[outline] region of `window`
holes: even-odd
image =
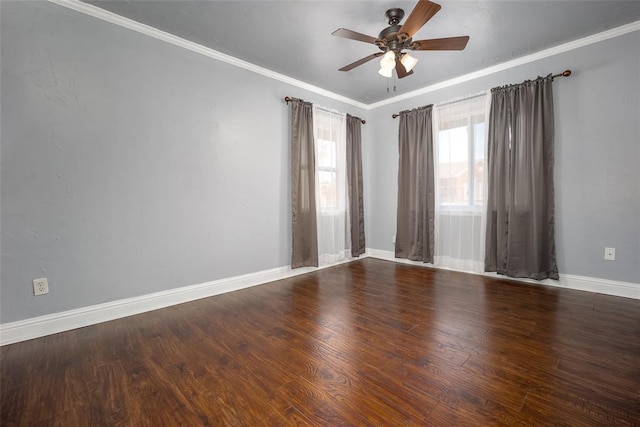
[[[346,157],[346,115],[321,107],[313,105],[313,114],[314,138],[316,166],[316,194],[318,249],[318,257],[319,265],[329,265],[349,258],[351,253],[350,248],[350,237],[349,220],[347,212]]]
[[[336,141],[320,139],[316,141],[318,155],[316,159],[317,165],[320,195],[319,193],[320,208],[325,211],[330,210],[334,210],[338,208],[337,198],[338,196],[337,181],[338,177],[336,145]]]
[[[488,119],[488,97],[484,94],[434,107],[434,128],[435,182],[436,199],[435,208],[435,252],[434,261],[436,265],[468,271],[482,272],[484,268],[484,226],[486,214],[486,198],[485,157],[486,141],[485,132]]]
[[[446,108],[440,111],[440,124],[437,136],[437,181],[439,197],[439,203],[442,207],[459,208],[466,207],[481,208],[485,196],[484,192],[486,187],[484,180],[485,156],[485,129],[484,114],[476,114],[472,109],[466,114],[458,112],[450,115]]]
[[[321,213],[332,213],[346,210],[346,152],[345,143],[346,127],[344,115],[339,114],[316,107],[314,111],[314,118],[317,179],[317,193],[318,207]]]

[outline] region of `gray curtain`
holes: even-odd
[[[395,253],[396,258],[405,258],[429,263],[433,263],[434,246],[434,166],[432,124],[432,105],[400,113],[399,130],[399,155],[398,188],[397,225]]]
[[[486,239],[485,270],[513,277],[525,277],[539,280],[547,278],[559,279],[555,255],[554,220],[554,193],[553,174],[554,152],[554,121],[552,80],[552,75],[515,85],[493,89],[489,123],[488,150],[488,197]]]
[[[291,110],[291,180],[292,202],[292,256],[291,267],[295,268],[307,266],[318,266],[317,222],[315,190],[315,161],[312,104],[293,98]]]
[[[360,119],[347,114],[346,129],[346,151],[347,173],[347,182],[350,214],[351,248],[351,255],[357,257],[365,252],[364,202],[363,195],[362,159],[361,138],[361,127],[362,123]]]

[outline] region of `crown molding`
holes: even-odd
[[[358,101],[287,76],[234,57],[155,28],[116,14],[79,0],[47,0],[50,2],[85,14],[93,17],[140,33],[191,51],[229,64],[300,88],[362,109],[368,109],[368,105]]]
[[[593,44],[640,30],[640,20],[635,22],[598,33],[508,61],[470,73],[437,83],[423,88],[374,103],[366,104],[259,66],[176,36],[105,10],[93,5],[77,0],[47,0],[50,2],[123,27],[191,51],[285,83],[365,110],[371,110],[399,102],[509,69]]]

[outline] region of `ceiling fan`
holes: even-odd
[[[410,56],[404,49],[419,51],[432,50],[464,50],[470,37],[464,36],[413,41],[412,36],[441,9],[440,5],[427,0],[419,0],[407,19],[401,26],[400,22],[404,16],[404,11],[399,8],[388,9],[385,13],[389,26],[381,31],[377,38],[342,28],[334,31],[332,35],[376,45],[382,52],[378,52],[363,58],[339,69],[339,71],[349,71],[378,57],[382,56],[379,73],[386,77],[391,77],[394,67],[399,78],[403,78],[414,73],[412,70],[418,60]]]

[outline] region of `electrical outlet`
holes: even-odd
[[[43,295],[49,293],[48,283],[47,278],[40,278],[42,279],[37,279],[33,280],[33,291],[35,296]]]
[[[615,260],[615,248],[613,248],[605,247],[605,251],[604,258],[606,260]]]

